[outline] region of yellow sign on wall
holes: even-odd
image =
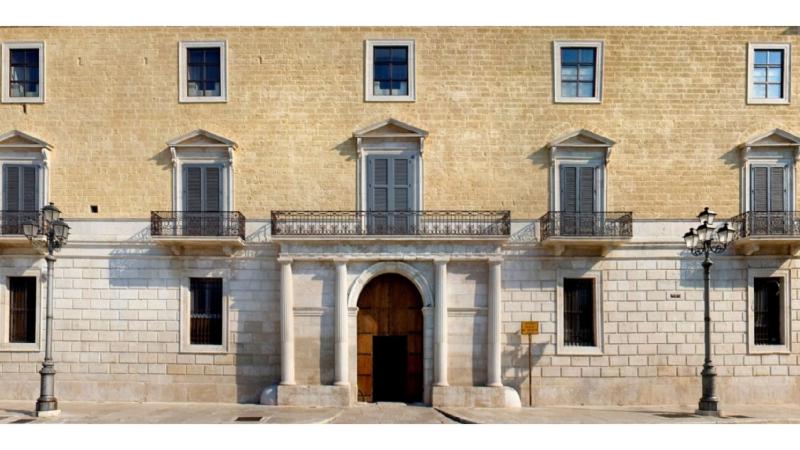
[[[522,321],[521,324],[521,335],[539,335],[539,321]]]

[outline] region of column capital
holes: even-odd
[[[290,264],[293,262],[293,258],[286,256],[279,256],[277,259],[278,263],[283,264]]]
[[[487,260],[490,265],[496,265],[501,264],[504,260],[505,259],[501,256],[491,256],[493,257],[489,257]]]
[[[346,264],[349,262],[350,258],[346,257],[333,257],[331,261],[335,264],[337,265]]]
[[[438,265],[442,265],[447,263],[451,260],[450,259],[449,257],[434,257],[433,260],[434,264]]]

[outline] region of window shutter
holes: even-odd
[[[383,158],[373,158],[370,165],[371,167],[370,176],[371,180],[369,193],[371,198],[367,208],[375,211],[387,211],[389,208],[389,159]]]
[[[4,166],[4,192],[3,209],[9,211],[15,211],[19,210],[19,167],[11,166]]]
[[[398,159],[392,159],[394,176],[394,200],[391,211],[405,211],[409,210],[410,204],[409,194],[410,192],[410,182],[409,171],[410,159]]]
[[[751,211],[768,211],[769,209],[768,200],[768,167],[751,167]]]
[[[219,167],[205,167],[205,207],[204,211],[221,211],[221,194],[220,183],[221,179]]]
[[[202,168],[198,167],[187,167],[185,170],[185,190],[184,195],[185,211],[199,212],[202,211],[203,202],[202,201]]]
[[[27,211],[34,211],[38,209],[37,204],[38,185],[37,180],[37,168],[32,166],[25,166],[20,169],[22,176],[22,186],[21,209]]]
[[[579,203],[578,201],[579,212],[584,213],[589,213],[594,212],[594,167],[580,167],[579,194]]]
[[[782,165],[781,167],[770,167],[769,182],[769,210],[779,212],[785,211],[784,199],[785,197],[785,184],[784,179],[785,169]]]
[[[577,191],[577,167],[561,167],[561,212],[578,212]]]

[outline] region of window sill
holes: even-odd
[[[571,346],[561,345],[556,347],[556,355],[563,356],[602,356],[603,352],[601,348],[595,346],[591,347],[585,346]]]
[[[368,94],[365,99],[365,102],[415,102],[415,96],[411,95],[403,96],[379,96]]]
[[[183,344],[180,349],[179,354],[225,354],[229,353],[227,347],[224,345],[199,345]]]
[[[791,354],[791,351],[787,345],[751,345],[748,350],[748,354],[753,355],[776,354]]]
[[[554,103],[565,104],[602,104],[602,99],[597,97],[590,97],[592,98],[586,97],[583,98],[579,97],[559,97],[554,100]]]
[[[42,351],[42,347],[41,343],[9,343],[8,342],[0,344],[0,351],[4,352],[37,353]]]
[[[763,99],[747,98],[747,105],[789,105],[790,103],[789,99],[781,98],[783,99]]]
[[[179,103],[227,103],[227,96],[215,97],[199,97],[181,96],[179,99]]]
[[[2,103],[7,104],[44,104],[45,102],[44,98],[40,97],[22,97],[18,98],[12,97],[5,97],[2,99]]]

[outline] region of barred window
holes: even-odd
[[[222,279],[218,278],[190,278],[190,298],[191,302],[190,319],[190,344],[195,345],[222,345],[222,334],[223,330],[222,321],[223,312]]]
[[[35,343],[37,322],[36,277],[9,277],[9,295],[10,299],[9,312],[9,342],[14,343]]]
[[[564,346],[595,346],[594,293],[594,279],[581,279],[565,278],[563,286],[564,300]]]
[[[782,303],[781,299],[782,285],[782,278],[776,277],[769,277],[765,278],[754,278],[754,343],[757,345],[783,345],[782,320]]]

